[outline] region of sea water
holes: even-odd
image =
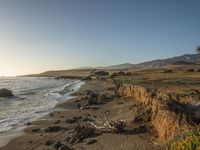
[[[12,91],[15,97],[4,98],[0,98],[0,135],[11,130],[24,123],[35,118],[40,117],[44,114],[52,110],[55,106],[57,104],[66,100],[70,98],[70,93],[77,91],[83,82],[78,80],[64,79],[56,80],[53,78],[30,77],[29,77],[0,77],[0,89],[4,88],[8,89]]]

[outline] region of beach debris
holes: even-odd
[[[86,104],[91,105],[97,105],[104,104],[112,100],[114,97],[113,95],[103,94],[96,93],[92,92],[90,92],[90,94],[84,98],[88,100],[88,103]]]
[[[34,142],[32,140],[28,142],[30,143],[30,144]]]
[[[77,104],[77,108],[80,109],[81,107],[81,105],[79,104]]]
[[[54,113],[50,113],[50,116],[53,117],[54,115]]]
[[[49,128],[45,129],[45,132],[57,132],[61,130],[62,128],[59,126],[54,126],[52,127],[47,127]]]
[[[77,125],[74,130],[73,130],[71,134],[67,139],[67,141],[71,144],[79,143],[81,142],[86,138],[88,138],[94,135],[95,131],[95,129],[84,125]]]
[[[78,119],[82,119],[84,117],[80,116],[79,115]]]
[[[62,120],[58,120],[53,124],[59,124],[61,121]]]
[[[110,111],[106,111],[105,113],[106,115],[110,115],[111,114]]]
[[[142,125],[138,127],[134,129],[133,129],[132,133],[137,134],[141,134],[146,132],[147,130],[147,126],[146,125]]]
[[[93,105],[100,104],[99,98],[99,94],[94,93],[92,92],[88,97],[88,105]]]
[[[72,150],[69,146],[63,145],[57,150]]]
[[[124,120],[115,121],[104,119],[95,119],[95,123],[91,122],[89,123],[97,129],[107,132],[122,133],[124,132],[124,128],[126,127],[126,121]]]
[[[50,146],[54,144],[56,142],[52,140],[50,140],[46,142],[45,145]]]
[[[83,122],[92,121],[93,121],[93,119],[86,117],[84,117],[83,120]]]
[[[79,118],[75,117],[71,118],[73,119],[68,119],[64,122],[71,124],[73,124],[77,122]]]
[[[15,96],[11,93],[13,92],[7,89],[3,88],[1,89],[0,90],[0,97],[10,97]]]
[[[54,146],[54,148],[58,149],[57,150],[62,146],[65,144],[63,144],[59,141],[57,141]]]
[[[98,142],[97,141],[96,139],[90,139],[87,143],[87,145],[90,145]]]
[[[38,132],[42,129],[39,128],[35,128],[37,129],[32,129],[32,132]]]
[[[32,124],[33,123],[29,122],[25,125],[29,126],[32,125]]]

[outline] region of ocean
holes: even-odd
[[[0,135],[13,129],[14,129],[28,121],[34,120],[34,118],[39,118],[43,116],[47,113],[53,110],[55,106],[59,103],[63,102],[71,98],[70,93],[77,91],[80,87],[80,86],[84,84],[82,81],[77,80],[65,79],[55,80],[54,78],[28,77],[0,77],[0,88],[6,88],[13,91],[14,97],[6,98],[0,98]]]

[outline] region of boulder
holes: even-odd
[[[13,96],[12,91],[11,91],[7,89],[3,88],[4,89],[0,89],[0,97],[12,97]]]

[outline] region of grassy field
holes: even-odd
[[[133,72],[133,75],[127,76],[117,76],[115,79],[116,81],[124,83],[141,84],[151,85],[150,84],[157,86],[158,85],[178,85],[182,86],[189,85],[200,85],[200,72],[185,72],[181,71],[175,72],[164,72],[167,70],[160,70],[156,69],[154,70],[145,70],[137,71]]]

